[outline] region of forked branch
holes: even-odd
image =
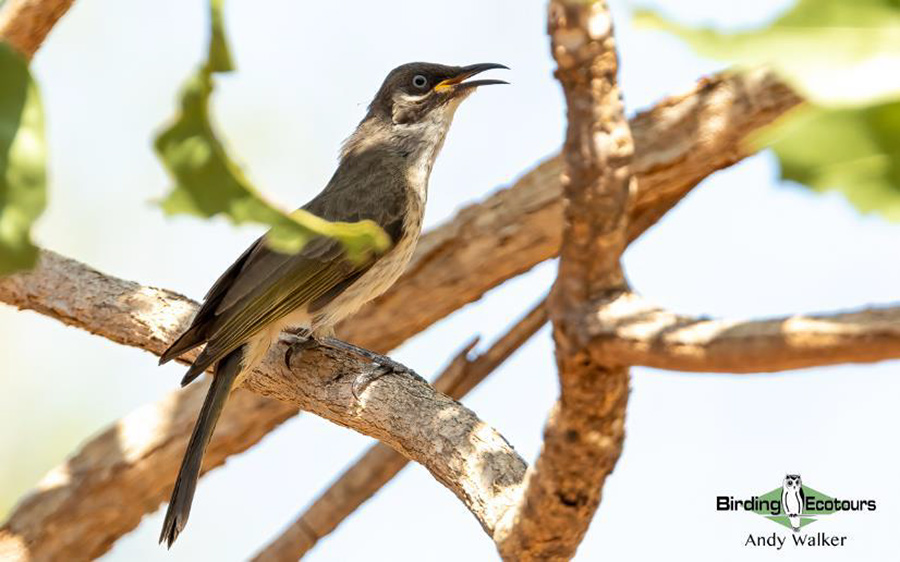
[[[615,295],[628,290],[619,260],[629,240],[628,224],[634,186],[631,166],[634,152],[631,130],[625,117],[617,81],[618,63],[611,16],[605,1],[551,0],[548,17],[552,51],[558,65],[556,73],[566,96],[568,125],[564,152],[566,167],[563,175],[565,214],[559,272],[549,302],[560,382],[561,394],[545,427],[543,447],[536,462],[528,471],[523,491],[515,508],[505,515],[495,537],[502,558],[512,561],[572,559],[600,503],[603,482],[615,466],[622,448],[629,379],[628,365],[591,355],[585,347],[583,315],[590,307],[604,307]]]

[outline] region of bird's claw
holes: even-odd
[[[312,337],[305,337],[294,334],[285,333],[287,334],[282,334],[282,338],[287,344],[287,348],[284,355],[284,364],[289,370],[291,367],[291,363],[294,353],[301,352],[310,348],[318,342]]]
[[[351,388],[354,397],[357,401],[361,401],[361,396],[370,384],[389,374],[412,374],[418,376],[413,370],[387,357],[384,357],[373,363],[373,369],[359,374],[353,382]]]

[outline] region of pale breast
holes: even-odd
[[[353,284],[315,315],[311,327],[312,331],[327,333],[340,321],[358,311],[363,305],[387,291],[404,271],[412,256],[421,231],[424,208],[424,200],[418,193],[411,194],[409,207],[404,222],[404,234],[393,248],[381,258]]]

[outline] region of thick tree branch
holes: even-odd
[[[0,38],[10,44],[27,58],[31,58],[39,48],[54,25],[66,12],[72,4],[74,0],[7,0],[0,9]]]
[[[352,323],[339,331],[343,338],[384,353],[508,279],[557,254],[561,238],[562,203],[560,182],[561,160],[556,156],[524,175],[514,185],[459,213],[454,219],[425,235],[407,272],[387,294],[355,316]],[[741,140],[798,104],[800,99],[770,74],[762,71],[746,74],[716,76],[702,81],[689,93],[667,99],[631,121],[638,151],[634,167],[639,173],[639,188],[628,238],[635,238],[707,175],[745,157]],[[33,513],[58,530],[57,536],[81,536],[82,556],[98,557],[118,538],[136,526],[143,514],[154,510],[167,498],[170,479],[161,477],[175,472],[205,391],[202,385],[193,385],[135,416],[156,421],[157,426],[147,431],[145,444],[130,443],[128,462],[123,464],[119,435],[132,435],[127,418],[83,447],[67,464],[81,467],[80,472],[52,494],[37,493],[10,515],[12,520]],[[237,392],[223,415],[205,459],[204,471],[223,464],[229,455],[243,452],[297,411],[292,406],[246,392]],[[105,311],[86,311],[74,300],[83,288],[54,279],[30,276],[0,280],[0,301],[41,312],[75,326],[84,327],[78,317],[86,312],[97,316]],[[152,309],[157,298],[171,302],[172,293],[143,288],[149,293],[142,296],[136,285],[123,282],[120,305],[108,310],[109,318],[96,317],[97,322],[112,321],[133,306]],[[73,269],[74,278],[91,278],[97,272],[47,252],[43,259],[62,262],[54,265]],[[70,506],[96,506],[89,517],[71,517],[56,508],[63,503]],[[122,497],[138,499],[127,504],[133,512],[120,511]],[[189,315],[190,305],[184,305],[182,315]],[[94,474],[87,474],[89,464],[97,468]],[[156,352],[164,344],[155,340]],[[100,508],[116,504],[117,510]]]
[[[852,312],[797,315],[778,318],[738,321],[682,316],[660,308],[631,293],[625,293],[586,319],[592,356],[626,364],[682,371],[741,373],[769,372],[848,363],[866,363],[900,358],[900,305],[872,308]]]
[[[549,302],[562,393],[546,425],[541,453],[527,474],[523,492],[515,508],[506,514],[495,536],[502,558],[512,561],[545,560],[567,560],[573,557],[600,503],[603,482],[615,466],[622,448],[629,379],[628,366],[590,355],[585,347],[582,317],[588,306],[604,307],[612,296],[628,289],[619,260],[628,242],[629,209],[634,186],[631,168],[634,151],[631,131],[625,118],[617,82],[618,63],[611,16],[605,1],[551,0],[548,25],[553,55],[558,64],[556,73],[566,96],[568,126],[564,151],[566,165],[563,180],[566,208],[559,272]]]
[[[253,560],[269,562],[296,560],[313,548],[318,541],[335,530],[338,525],[399,473],[410,461],[386,445],[380,443],[373,446],[325,490],[281,535],[262,550]],[[536,333],[547,321],[546,307],[543,300],[527,314],[485,352],[472,360],[467,356],[478,340],[474,340],[459,353],[433,383],[435,389],[455,399],[460,399],[484,379]]]
[[[496,432],[459,403],[438,393],[421,378],[410,375],[385,376],[369,386],[359,402],[353,398],[352,385],[357,375],[373,367],[353,354],[315,347],[294,356],[291,370],[284,365],[285,345],[277,345],[243,385],[252,391],[277,399],[383,441],[426,468],[469,507],[489,534],[510,505],[516,488],[524,475],[525,465],[508,443]],[[2,285],[8,291],[32,284],[41,287],[56,286],[48,303],[31,305],[66,322],[115,341],[160,353],[177,334],[197,305],[178,295],[105,276],[72,261],[46,253],[37,271],[5,280]],[[79,471],[85,466],[70,462],[43,482],[34,496],[27,497],[0,531],[0,553],[16,560],[83,559],[87,550],[83,541],[97,549],[97,535],[59,531],[61,526],[84,530],[78,521],[93,519],[105,512],[120,518],[136,498],[121,503],[73,502],[66,489],[73,479],[91,477],[96,472],[87,449],[78,458],[87,460],[87,476]],[[160,427],[159,410],[150,410],[151,420],[136,415],[127,420],[129,433],[118,435],[121,446],[120,463],[128,471],[131,454],[141,457],[146,443],[155,441],[147,433]]]

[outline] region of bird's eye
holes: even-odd
[[[412,82],[413,86],[419,89],[423,89],[427,86],[428,81],[426,77],[422,75],[417,75],[413,77]]]

